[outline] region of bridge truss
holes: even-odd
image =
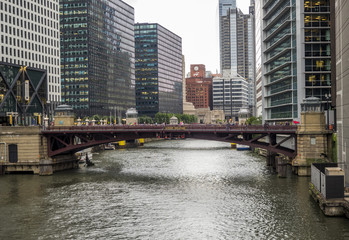
[[[297,126],[238,126],[210,125],[195,124],[191,125],[149,125],[117,126],[84,126],[62,127],[51,127],[41,132],[47,138],[48,154],[51,157],[63,154],[74,153],[93,146],[124,140],[128,141],[143,138],[190,138],[210,140],[241,144],[253,147],[266,149],[271,152],[278,153],[293,158],[297,155],[297,136],[296,134]],[[282,145],[288,141],[292,141],[294,148],[289,148]]]

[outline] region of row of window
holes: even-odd
[[[38,34],[32,33],[34,32],[24,31],[19,29],[15,29],[17,28],[2,24],[0,26],[0,30],[1,32],[6,34],[10,34],[15,38],[16,36],[19,37],[37,42],[42,43],[44,43],[46,45],[50,45],[58,48],[59,44],[58,40],[54,40],[58,38],[58,32],[48,29],[50,30],[48,30],[55,38],[46,37],[49,35],[42,36]],[[20,39],[16,38],[18,42],[18,40]],[[46,29],[45,27],[45,31],[46,33]]]
[[[1,49],[0,54],[8,55],[16,58],[16,57],[40,62],[44,62],[50,65],[59,65],[58,59],[48,56],[43,55],[33,52],[29,52],[17,49],[18,50],[7,47],[1,46]]]
[[[32,43],[18,39],[6,36],[1,35],[0,42],[0,43],[17,47],[17,46],[22,49],[32,50],[38,52],[50,55],[52,57],[56,56],[57,57],[59,56],[59,52],[58,48],[52,48],[47,45],[46,46],[42,46],[41,44]]]

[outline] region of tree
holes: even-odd
[[[261,125],[262,123],[262,118],[261,116],[257,117],[253,116],[251,117],[246,120],[246,124],[249,125]]]
[[[101,118],[101,116],[97,115],[93,115],[91,119],[93,119],[97,121],[99,121]]]
[[[147,124],[151,124],[153,123],[153,119],[151,117],[147,116],[142,116],[138,118],[138,119],[139,124],[143,124],[143,123]]]

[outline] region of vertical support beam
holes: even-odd
[[[49,134],[47,137],[47,148],[48,156],[51,156],[52,152],[51,140],[51,136]]]
[[[275,163],[276,159],[275,161],[277,155],[276,153],[268,151],[266,159],[267,159],[267,166],[272,166],[275,170],[276,168],[276,161]]]
[[[279,156],[275,159],[277,159],[277,167],[278,177],[283,178],[287,177],[287,163],[288,165],[287,159],[284,158],[280,156]]]
[[[277,140],[276,135],[277,134],[271,133],[269,135],[269,143],[272,147],[273,146],[277,144]]]
[[[1,163],[0,166],[0,175],[4,175],[5,171],[5,165],[4,167]]]

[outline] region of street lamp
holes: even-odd
[[[329,129],[329,99],[331,98],[331,94],[329,93],[327,94],[326,92],[325,96],[327,103],[327,129]]]

